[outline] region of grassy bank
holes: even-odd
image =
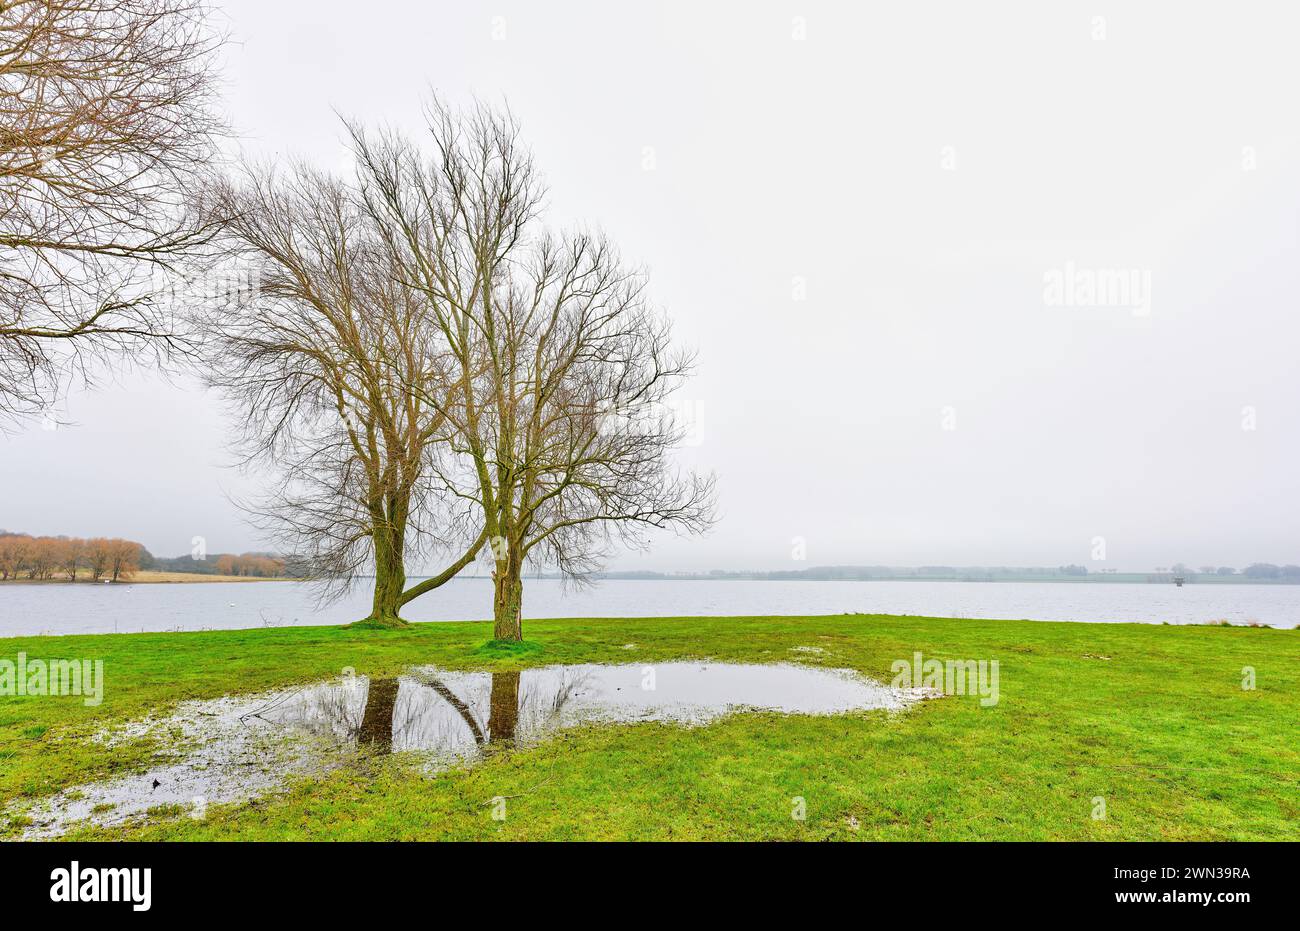
[[[226,582],[235,583],[273,581],[285,581],[285,578],[212,574],[147,570],[139,570],[129,582],[146,584],[179,583]]]
[[[457,668],[503,669],[568,662],[647,662],[694,658],[849,667],[886,681],[897,658],[998,659],[1001,701],[983,708],[976,696],[950,696],[895,715],[879,712],[825,718],[741,715],[695,730],[652,724],[574,730],[535,749],[498,753],[477,766],[424,779],[405,755],[378,758],[257,803],[212,807],[204,821],[166,814],[112,836],[177,839],[577,839],[1300,839],[1300,630],[834,616],[806,618],[697,618],[529,621],[524,630],[534,648],[516,652],[487,648],[488,624],[429,624],[394,632],[322,628],[0,639],[0,658],[103,658],[107,685],[102,705],[88,709],[76,698],[0,697],[0,799],[33,798],[142,765],[159,747],[139,741],[107,749],[89,739],[101,726],[194,699],[337,676],[344,666],[363,674],[395,672],[414,662]],[[492,820],[491,798],[509,796],[506,820]],[[791,818],[794,797],[806,800],[806,821]],[[1242,669],[1255,670],[1257,689],[1242,690]],[[1105,800],[1106,818],[1093,819],[1097,797]]]

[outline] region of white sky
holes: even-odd
[[[718,471],[723,519],[705,540],[661,539],[649,556],[619,555],[621,568],[786,568],[835,563],[1088,565],[1099,568],[1300,561],[1298,290],[1300,283],[1300,60],[1293,47],[1300,14],[1294,4],[505,3],[219,1],[237,43],[227,55],[228,107],[248,154],[298,155],[338,168],[347,165],[335,111],[417,130],[423,92],[510,101],[550,183],[553,221],[597,223],[650,271],[653,296],[675,317],[679,338],[700,350],[700,373],[683,395],[699,413],[698,445],[683,452],[683,463]],[[259,546],[224,496],[253,484],[227,468],[221,407],[193,384],[141,377],[69,399],[70,428],[0,438],[0,527],[39,533],[128,535],[163,556],[186,552],[197,534],[216,552]],[[1070,263],[1080,271],[1131,270],[1150,273],[1150,314],[1119,307],[1046,306],[1043,276]],[[1105,537],[1107,562],[1090,561],[1096,536]],[[791,561],[793,538],[805,539],[807,562]]]

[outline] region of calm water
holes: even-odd
[[[525,617],[808,615],[853,612],[975,618],[1188,624],[1222,620],[1286,627],[1300,626],[1300,586],[1220,584],[1178,587],[1169,584],[881,581],[877,582],[753,581],[609,581],[579,592],[551,580],[527,580],[525,588]],[[289,582],[130,585],[0,584],[0,636],[245,628],[349,623],[369,613],[368,595],[361,591],[331,605],[316,607],[310,588]],[[405,613],[413,621],[485,619],[490,616],[491,582],[482,578],[461,578],[413,602]]]

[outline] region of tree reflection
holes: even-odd
[[[344,690],[328,689],[314,696],[311,715],[330,731],[359,746],[381,754],[410,749],[423,749],[457,753],[468,751],[482,753],[496,747],[510,747],[561,726],[564,708],[584,689],[588,677],[565,673],[539,676],[536,671],[523,672],[516,670],[454,678],[455,692],[442,677],[425,670],[412,677],[371,679],[359,703]]]
[[[518,670],[509,672],[493,672],[490,699],[490,713],[488,725],[489,740],[495,743],[514,744],[519,715],[521,674]]]
[[[375,679],[371,678],[368,685],[365,708],[357,734],[358,745],[370,746],[380,753],[390,753],[393,747],[394,715],[399,688],[398,678]]]

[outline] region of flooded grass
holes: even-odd
[[[156,818],[185,811],[202,818],[208,805],[242,801],[277,790],[293,777],[322,775],[347,764],[359,754],[413,753],[419,756],[430,775],[455,764],[473,762],[498,749],[535,747],[558,730],[592,724],[608,725],[651,721],[693,727],[745,710],[805,715],[828,715],[871,710],[900,710],[928,696],[923,690],[890,688],[849,670],[782,664],[675,663],[644,665],[586,664],[491,672],[463,672],[422,666],[395,677],[371,678],[355,676],[254,696],[185,703],[173,716],[136,721],[96,737],[107,745],[127,739],[154,737],[165,747],[157,764],[127,777],[79,786],[9,811],[24,820],[24,838],[54,838],[77,824],[120,825],[146,814]]]

